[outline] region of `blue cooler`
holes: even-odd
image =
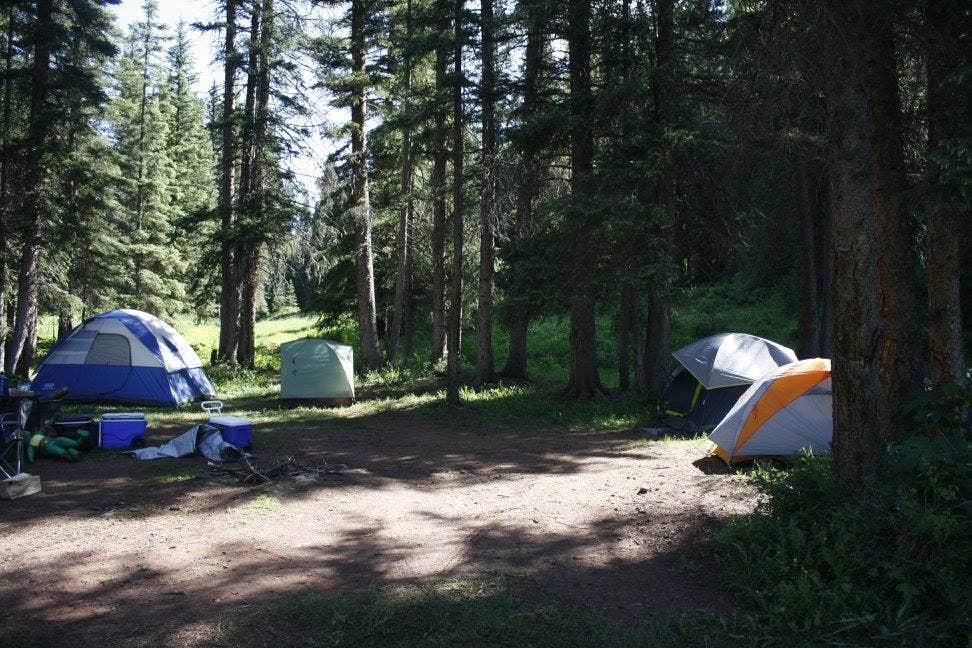
[[[105,448],[116,448],[127,449],[135,447],[144,446],[147,423],[144,413],[126,412],[128,413],[107,413],[102,415],[100,425],[100,445]]]
[[[209,419],[210,424],[220,429],[223,439],[238,448],[242,449],[251,447],[252,425],[249,419],[238,417],[225,415],[221,415]]]

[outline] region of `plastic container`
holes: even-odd
[[[220,429],[222,435],[224,440],[238,448],[242,449],[251,447],[252,431],[252,425],[249,419],[233,416],[221,415],[210,418],[209,423]]]
[[[100,445],[105,448],[119,448],[126,449],[143,446],[145,442],[145,433],[147,426],[144,413],[127,412],[129,413],[110,413],[102,415],[100,425]]]

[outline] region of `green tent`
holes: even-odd
[[[280,346],[281,364],[281,400],[289,404],[323,404],[327,405],[350,404],[354,397],[353,348],[330,340],[304,338],[284,343]]]

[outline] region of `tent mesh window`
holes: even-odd
[[[89,365],[108,365],[131,366],[131,349],[129,341],[125,336],[118,334],[109,334],[99,333],[94,339],[85,361]]]

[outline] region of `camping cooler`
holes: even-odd
[[[100,425],[100,445],[105,448],[118,448],[127,449],[144,445],[147,423],[144,413],[126,412],[128,413],[107,413],[102,415]]]
[[[219,415],[209,419],[209,423],[219,429],[224,440],[238,448],[242,449],[251,447],[252,427],[251,421],[245,418],[225,415]]]

